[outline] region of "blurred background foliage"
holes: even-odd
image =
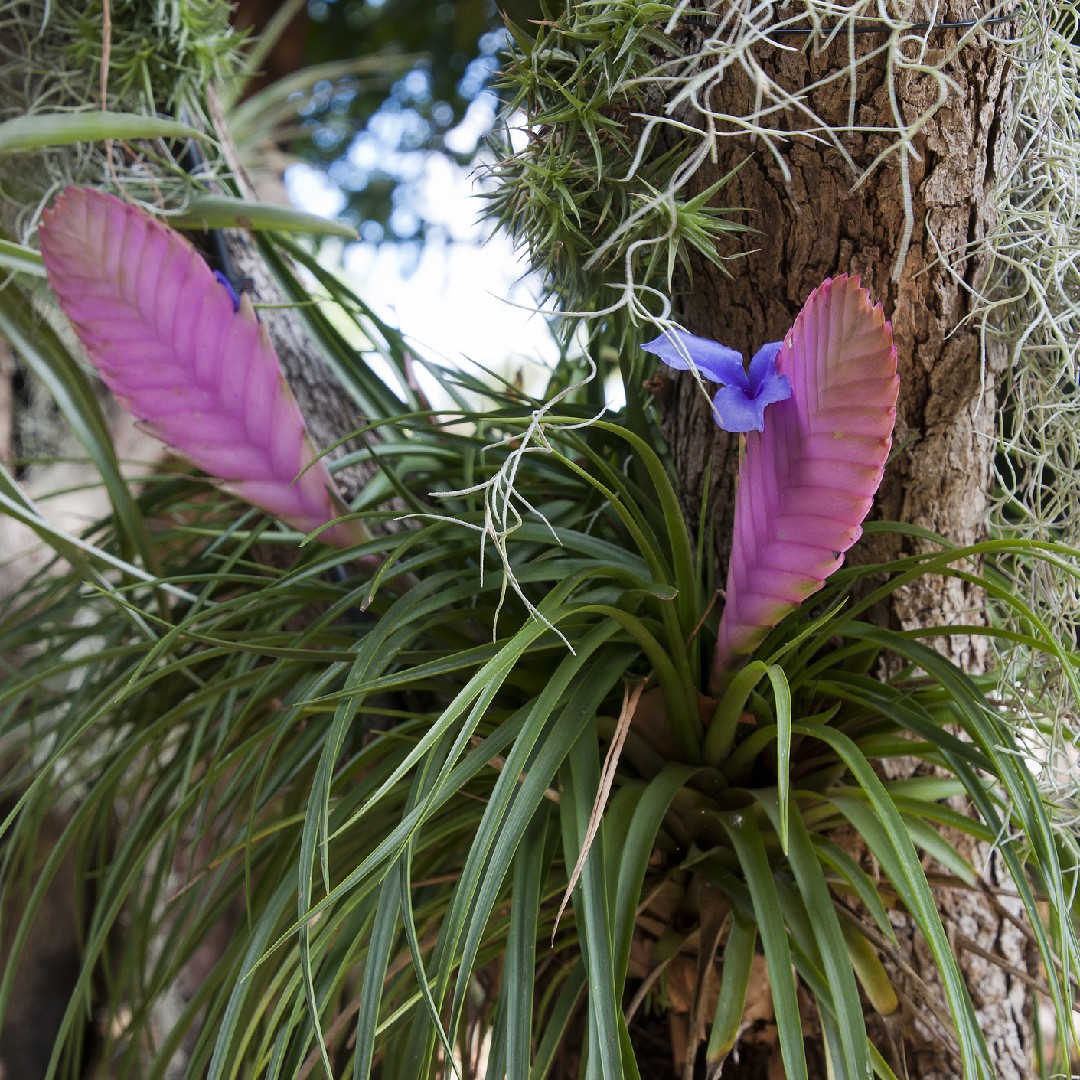
[[[275,136],[281,148],[323,171],[346,199],[343,215],[368,242],[422,240],[432,226],[418,186],[430,154],[445,155],[464,168],[473,163],[495,121],[497,106],[492,80],[505,39],[503,16],[527,24],[541,17],[539,0],[440,0],[310,0],[304,5],[281,5],[272,0],[240,0],[236,24],[263,29],[275,18],[289,18],[288,25],[260,66],[261,75],[251,85],[261,110],[283,90],[296,118],[280,128]],[[292,89],[289,78],[302,68],[326,73],[305,87]]]

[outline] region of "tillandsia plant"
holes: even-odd
[[[747,432],[736,499],[734,536],[713,670],[715,685],[740,654],[748,654],[780,619],[820,588],[858,538],[879,485],[891,445],[899,382],[891,328],[856,278],[841,276],[816,288],[783,341],[761,347],[745,373],[739,353],[684,332],[668,333],[643,347],[676,368],[695,367],[723,385],[713,399],[716,422],[728,431]]]
[[[1038,558],[1077,587],[1077,552],[1058,544],[1002,539],[956,548],[921,531],[926,551],[877,565],[840,565],[857,535],[887,531],[863,520],[888,451],[897,383],[887,323],[850,274],[816,288],[788,333],[750,360],[672,329],[653,346],[666,359],[725,385],[715,415],[745,431],[734,558],[723,585],[707,522],[691,530],[641,380],[635,323],[615,324],[592,344],[618,353],[626,407],[599,418],[599,388],[577,377],[603,358],[563,359],[541,397],[424,363],[335,276],[284,240],[311,278],[275,259],[286,295],[301,303],[312,349],[333,357],[339,397],[364,404],[367,428],[383,436],[351,453],[375,475],[343,518],[247,307],[171,231],[100,195],[69,192],[46,220],[40,241],[59,302],[68,304],[92,360],[145,421],[224,484],[164,466],[130,484],[120,472],[74,345],[31,313],[36,253],[24,247],[0,298],[1,328],[61,402],[108,483],[113,511],[78,535],[59,529],[0,468],[0,506],[45,536],[58,558],[0,607],[0,831],[2,838],[0,1056],[36,978],[37,945],[69,931],[75,967],[39,1073],[67,1077],[489,1077],[493,1080],[622,1080],[642,1076],[904,1077],[903,1033],[920,1023],[940,1042],[950,1075],[989,1079],[1003,1072],[963,963],[977,948],[942,915],[947,899],[986,894],[1023,933],[1024,954],[994,958],[1006,980],[1054,1011],[1056,1040],[1025,1059],[1021,1077],[1067,1071],[1076,976],[1076,836],[1040,789],[1032,743],[1053,735],[1063,709],[1032,684],[967,674],[930,646],[947,632],[981,635],[1057,669],[1075,698],[1076,660],[995,567],[1019,556]],[[544,241],[560,215],[526,217],[561,289],[627,267],[627,296],[659,297],[664,271],[710,253],[726,216],[704,198],[673,198],[686,175],[675,152],[641,163],[661,194],[637,217],[631,180],[602,185],[609,158],[631,149],[595,87],[634,82],[633,111],[676,5],[576,4],[579,34],[558,60],[582,94],[537,69],[546,121],[566,137],[529,144],[553,155],[547,174],[528,173],[537,209],[580,209],[583,246],[600,218],[610,231],[593,254]],[[877,625],[874,611],[914,582],[943,580],[977,586],[1016,617],[1013,630],[953,624],[901,631]],[[213,430],[171,423],[192,402],[282,451],[267,472],[236,470]],[[453,408],[431,411],[411,375],[426,365],[451,393]],[[70,270],[117,317],[103,327],[65,283]],[[981,881],[972,852],[993,843],[1001,871],[992,888]],[[275,491],[255,501],[294,529],[282,529],[228,494]],[[924,944],[928,970],[913,974],[902,945],[911,936]],[[233,395],[257,385],[271,406],[253,413]],[[82,222],[118,224],[100,250]],[[107,249],[112,277],[98,281],[85,267]],[[337,546],[300,541],[319,527]],[[571,170],[595,159],[598,179]]]
[[[0,637],[3,653],[27,658],[0,688],[12,796],[13,880],[34,861],[35,809],[51,805],[51,777],[76,777],[80,794],[14,932],[12,956],[31,941],[35,910],[72,856],[77,880],[94,879],[79,980],[51,1055],[54,1073],[78,1075],[88,1006],[104,1017],[98,1054],[113,1076],[341,1076],[632,1077],[672,1065],[684,1076],[766,1048],[790,1076],[899,1076],[882,1031],[905,1006],[885,970],[899,946],[889,911],[910,912],[943,979],[958,1073],[991,1077],[991,1059],[934,900],[936,888],[977,889],[964,838],[995,839],[1013,881],[1016,909],[1048,962],[1043,988],[1064,1023],[1077,959],[1068,898],[1076,861],[1048,821],[1002,702],[917,639],[861,621],[879,599],[923,572],[952,573],[965,550],[870,568],[837,568],[857,535],[887,454],[897,386],[889,326],[856,279],[839,277],[815,290],[789,332],[744,372],[740,357],[672,330],[649,348],[739,392],[746,437],[737,524],[747,556],[729,568],[725,609],[716,617],[709,556],[694,548],[663,460],[647,439],[559,389],[559,411],[456,375],[459,391],[492,395],[490,410],[433,416],[402,395],[379,423],[393,435],[369,452],[420,523],[404,533],[334,536],[353,546],[273,570],[258,552],[273,530],[241,527],[189,477],[151,481],[136,501],[163,564],[153,586],[101,572],[122,562],[109,529],[88,538],[82,564],[101,567],[89,592],[84,569],[36,580],[8,606]],[[292,506],[291,482],[309,453],[270,356],[258,343],[236,353],[221,342],[262,340],[245,299],[237,301],[178,237],[110,197],[69,191],[44,221],[42,245],[51,280],[92,359],[134,410],[183,453],[251,497],[213,425],[167,426],[190,408],[238,429],[235,392],[258,380],[289,448],[269,473],[278,494],[256,501],[301,529],[336,520],[322,473],[313,516]],[[490,579],[459,527],[493,530],[493,497],[509,475],[524,515],[499,549],[515,588]],[[946,769],[946,776],[891,782],[883,765],[903,753]],[[108,281],[90,281],[84,267],[109,221]],[[748,1008],[766,982],[773,1020],[748,1032]],[[668,1043],[656,1061],[646,1034],[655,1011],[666,1013]],[[1072,663],[1032,622],[1022,644]],[[822,1020],[821,1045],[803,1041],[808,1007]],[[844,839],[855,831],[873,847],[876,871]],[[886,683],[868,674],[885,654],[899,660]],[[0,980],[0,1002],[16,993],[18,962]],[[966,817],[943,801],[964,792],[977,813]],[[357,310],[348,294],[324,274],[345,312]],[[523,442],[542,415],[542,443]],[[101,645],[85,648],[88,621]],[[823,587],[818,606],[798,603]]]

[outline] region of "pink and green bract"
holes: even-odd
[[[891,444],[899,384],[891,327],[856,277],[841,275],[815,288],[783,341],[777,356],[777,370],[791,382],[791,397],[768,405],[763,431],[748,431],[738,479],[731,558],[713,668],[714,683],[743,656],[753,651],[772,627],[823,584],[861,534],[861,527],[880,483]]]
[[[221,486],[301,531],[310,532],[347,513],[325,464],[315,453],[268,336],[246,297],[237,302],[188,241],[143,211],[93,189],[68,188],[44,214],[40,230],[40,247],[50,284],[102,380],[151,433],[221,482]],[[344,547],[367,539],[359,522],[340,521],[319,533],[323,541]]]

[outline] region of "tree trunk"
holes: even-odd
[[[751,354],[761,344],[781,338],[811,290],[829,275],[857,273],[892,321],[902,385],[893,452],[877,502],[877,516],[924,526],[961,545],[985,537],[995,431],[995,379],[1004,364],[1003,347],[989,340],[983,355],[977,327],[964,323],[986,268],[976,246],[995,225],[993,183],[1009,145],[1010,69],[1005,50],[979,33],[957,50],[960,30],[942,29],[928,32],[924,64],[940,64],[956,87],[914,138],[910,153],[894,152],[853,192],[854,181],[890,145],[889,133],[854,131],[840,136],[850,161],[834,146],[794,134],[781,149],[791,178],[761,140],[740,134],[736,124],[717,122],[716,160],[695,175],[694,188],[701,191],[741,164],[717,201],[747,209],[746,222],[758,232],[735,237],[721,253],[746,255],[729,264],[730,279],[701,258],[694,267],[692,286],[675,299],[675,314],[688,329]],[[696,517],[707,462],[711,459],[715,541],[725,563],[731,532],[738,439],[715,428],[705,397],[689,376],[674,376],[665,390],[665,425],[689,520]],[[1020,1080],[1031,1075],[1031,1014],[1027,988],[998,964],[966,948],[961,961],[1000,1077]],[[959,1076],[958,1061],[927,1006],[927,994],[943,1002],[933,978],[925,985],[901,972],[896,977],[906,1014],[889,1035],[897,1074],[940,1080]],[[753,57],[769,77],[793,94],[850,65],[849,42],[861,59],[882,46],[883,34],[841,35],[821,52],[799,47],[806,39],[779,36],[753,45]],[[928,75],[907,71],[890,74],[882,56],[859,61],[854,122],[864,128],[891,127],[890,81],[906,124],[933,107],[938,86]],[[1024,938],[985,897],[952,892],[939,899],[946,927],[1022,971],[1032,971]],[[960,581],[928,578],[899,595],[886,617],[902,627],[979,622],[983,617],[983,598]],[[750,117],[759,85],[733,63],[698,97],[714,116]],[[851,78],[845,75],[804,95],[809,107],[833,129],[848,125]],[[958,637],[945,647],[969,671],[986,663],[980,642]],[[924,944],[908,924],[897,932],[911,947],[906,963],[921,976],[932,969]],[[876,560],[900,554],[900,540],[887,538],[859,544],[850,557]],[[993,888],[999,873],[988,851],[965,850]],[[682,48],[690,54],[709,31],[694,25],[683,30]],[[770,1075],[761,1064],[741,1069],[732,1060],[723,1075],[746,1078]],[[938,22],[972,16],[952,4],[934,16]],[[702,114],[688,105],[675,118],[702,127]],[[807,118],[788,110],[789,131],[802,130]],[[910,202],[905,198],[904,171],[908,173]]]

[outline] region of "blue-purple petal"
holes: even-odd
[[[792,387],[788,377],[782,374],[773,373],[767,376],[754,399],[760,401],[763,408],[767,405],[788,399],[792,393]]]
[[[751,391],[757,394],[766,378],[777,373],[777,357],[783,342],[778,341],[763,345],[754,355],[749,366],[749,382]]]
[[[768,405],[790,398],[792,391],[791,384],[786,376],[774,372],[766,375],[761,386],[756,394],[749,394],[737,387],[722,387],[715,395],[713,401],[717,421],[721,427],[730,432],[762,431],[764,426],[764,410]]]
[[[233,306],[234,312],[238,312],[240,305],[240,298],[227,276],[220,271],[214,271],[214,276],[221,285],[227,290]]]
[[[643,345],[644,350],[657,356],[670,367],[682,370],[689,369],[688,357],[703,376],[725,385],[739,387],[746,391],[751,388],[741,354],[713,340],[700,337],[678,329],[666,330],[657,338]]]
[[[763,414],[765,403],[736,387],[723,387],[718,390],[713,399],[716,420],[721,427],[730,432],[747,432],[751,430],[763,431],[764,422]]]

